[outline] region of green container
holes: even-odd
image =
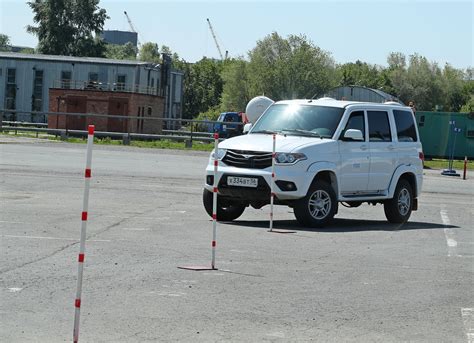
[[[443,158],[448,159],[451,155],[453,143],[455,137],[454,156],[455,159],[462,159],[466,156],[470,159],[474,159],[474,113],[433,112],[417,111],[415,115],[425,156],[429,158]],[[456,134],[454,128],[462,130]]]

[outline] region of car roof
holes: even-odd
[[[314,99],[316,100],[308,99],[282,100],[275,103],[276,104],[287,104],[308,105],[323,106],[341,108],[346,108],[356,106],[369,107],[388,108],[392,108],[396,107],[402,109],[411,109],[408,107],[403,105],[396,102],[380,103],[367,102],[349,101],[337,100],[330,98],[322,98],[320,99]]]

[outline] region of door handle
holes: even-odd
[[[362,150],[367,150],[367,145],[361,145],[360,148]]]
[[[396,148],[392,145],[390,145],[386,148],[389,150],[393,150]]]

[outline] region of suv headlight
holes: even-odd
[[[225,149],[219,149],[218,147],[217,154],[217,158],[218,160],[222,160],[226,154],[227,150]],[[214,159],[215,157],[215,153],[214,149],[211,153],[211,159]]]
[[[275,160],[277,164],[293,164],[299,161],[308,159],[307,158],[305,154],[300,153],[276,153]]]

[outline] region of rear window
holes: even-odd
[[[393,112],[396,125],[397,129],[398,141],[403,142],[416,142],[417,140],[415,125],[412,112],[408,111],[398,110],[394,110]]]

